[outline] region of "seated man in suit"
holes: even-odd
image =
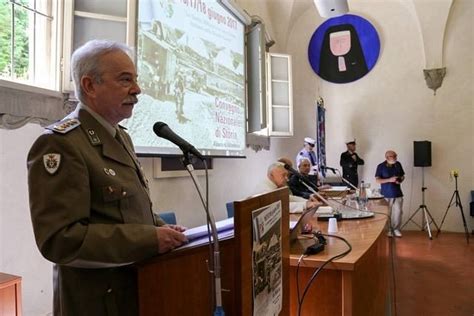
[[[311,168],[311,163],[308,158],[303,158],[299,161],[298,168],[299,174],[307,179],[311,183],[314,190],[318,191],[321,189],[325,189],[331,187],[325,184],[322,187],[317,174],[310,174]],[[293,174],[290,178],[289,182],[288,182],[290,189],[294,195],[309,199],[312,197],[313,192],[306,186],[302,183],[297,175]]]
[[[271,164],[268,168],[267,172],[267,176],[265,180],[259,184],[257,188],[256,193],[264,192],[287,186],[288,178],[288,171],[284,168],[284,164],[277,162]],[[321,205],[317,200],[312,197],[308,199],[293,195],[290,190],[290,213],[300,213],[307,209]]]
[[[300,175],[305,176],[307,180],[311,183],[314,190],[318,191],[318,179],[317,175],[308,175],[311,168],[311,164],[308,158],[304,157],[298,163],[298,168],[299,174],[292,174],[288,183],[291,191],[294,195],[305,198],[305,199],[309,199],[313,193],[309,188],[300,181]]]

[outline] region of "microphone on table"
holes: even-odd
[[[157,136],[168,140],[176,145],[182,150],[184,154],[190,153],[202,160],[206,158],[192,145],[171,130],[167,124],[162,122],[156,122],[153,127],[153,131]]]

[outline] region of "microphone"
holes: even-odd
[[[309,180],[306,176],[302,175],[297,171],[287,164],[284,164],[284,168],[290,172],[288,173],[290,173],[296,176],[300,181],[313,188],[316,190],[318,190],[317,189],[316,185]]]
[[[299,172],[293,168],[289,165],[288,164],[284,164],[284,168],[289,171],[290,174],[295,174],[299,175]]]
[[[202,160],[204,160],[204,158],[200,152],[192,145],[172,131],[166,123],[160,122],[156,122],[153,127],[153,131],[157,136],[168,140],[176,145],[182,150],[184,154],[190,153]]]
[[[321,166],[322,169],[329,170],[333,172],[333,174],[336,174],[336,170],[338,169],[326,166]]]

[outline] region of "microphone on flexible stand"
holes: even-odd
[[[212,271],[214,282],[212,287],[214,292],[214,300],[215,310],[214,315],[222,315],[224,314],[222,306],[222,294],[221,277],[220,250],[218,234],[213,213],[209,209],[208,175],[207,164],[205,159],[201,153],[192,145],[176,134],[163,122],[156,122],[153,127],[153,130],[158,137],[164,138],[175,144],[182,150],[184,155],[183,162],[186,168],[189,173],[194,184],[201,199],[206,215],[208,226],[212,235],[213,254],[210,259],[213,263],[212,267],[213,271]],[[204,199],[201,188],[193,172],[194,170],[189,158],[189,154],[192,154],[202,160],[204,164],[206,172],[206,198]],[[211,244],[211,239],[209,236],[209,241]]]
[[[166,139],[171,142],[178,146],[183,152],[186,155],[190,153],[202,160],[204,160],[203,155],[192,145],[171,130],[167,124],[162,122],[156,122],[153,127],[153,130],[157,136]]]
[[[322,169],[328,170],[332,171],[333,174],[336,174],[336,170],[338,169],[326,166],[321,166]]]
[[[340,176],[342,181],[347,184],[355,190],[359,189],[352,184],[352,183],[347,180],[341,175]],[[337,174],[335,173],[340,171],[336,168],[329,167],[325,166],[320,167],[323,169],[329,170],[333,172],[333,174]]]
[[[349,185],[351,187],[355,190],[358,190],[358,188],[356,187],[350,182],[343,177],[341,177],[342,181]]]

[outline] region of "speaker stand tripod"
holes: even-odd
[[[451,206],[459,207],[463,221],[466,238],[467,243],[469,244],[469,234],[465,217],[459,194],[458,188],[458,184],[457,180],[458,176],[457,174],[454,174],[455,180],[455,191],[454,191],[442,220],[441,224],[438,230],[436,237],[438,237],[439,233],[440,233],[447,214]],[[453,202],[454,199],[454,204]]]
[[[414,223],[423,230],[424,230],[424,226],[425,226],[428,233],[430,239],[432,239],[432,235],[430,226],[432,222],[438,230],[439,232],[439,228],[429,211],[428,208],[425,203],[425,190],[427,190],[427,188],[423,185],[425,184],[424,179],[424,167],[422,167],[422,203],[418,208],[411,216],[402,226],[402,229],[408,222],[412,221]],[[422,213],[422,222],[421,226],[416,223],[413,219],[413,218],[420,210]]]

